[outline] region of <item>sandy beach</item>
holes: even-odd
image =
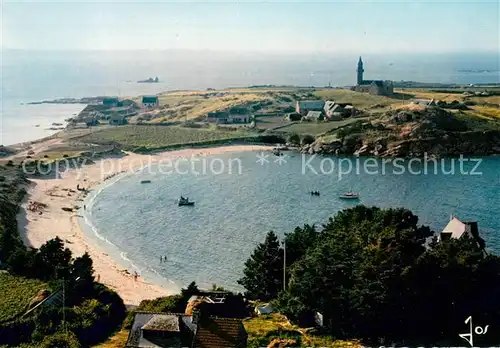
[[[78,218],[83,211],[84,199],[87,193],[76,188],[84,188],[91,191],[93,187],[113,178],[119,174],[131,173],[151,164],[160,163],[167,163],[176,159],[197,156],[215,155],[231,152],[254,151],[267,151],[273,148],[269,146],[243,145],[206,148],[195,148],[166,152],[150,155],[142,155],[129,153],[122,157],[108,158],[96,160],[92,163],[84,163],[82,166],[61,170],[61,175],[56,179],[54,175],[30,179],[31,183],[28,189],[28,196],[22,206],[18,218],[18,227],[21,236],[26,245],[38,248],[45,242],[57,236],[65,242],[65,246],[72,250],[74,258],[88,252],[92,258],[96,279],[118,293],[127,305],[137,305],[143,300],[164,296],[178,292],[178,288],[165,288],[145,282],[140,276],[136,279],[134,275],[123,269],[107,254],[105,248],[86,237],[79,223]],[[35,211],[28,209],[30,202],[44,203],[47,207]],[[70,208],[74,211],[68,211],[62,208]]]

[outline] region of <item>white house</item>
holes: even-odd
[[[438,241],[445,241],[451,239],[459,239],[465,236],[467,236],[475,240],[480,249],[482,249],[484,254],[486,254],[485,247],[485,241],[479,236],[478,226],[477,222],[462,222],[457,218],[451,215],[449,222],[438,236]]]
[[[296,101],[296,112],[304,116],[310,111],[323,111],[325,103],[325,101],[321,100],[303,100],[301,101]]]

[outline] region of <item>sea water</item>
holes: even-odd
[[[437,232],[442,230],[453,214],[463,221],[476,221],[490,251],[500,253],[500,168],[500,157],[491,157],[464,162],[461,170],[458,160],[445,159],[437,164],[429,163],[425,172],[424,164],[403,162],[405,173],[390,163],[383,166],[381,159],[369,159],[378,164],[364,169],[365,159],[312,156],[287,152],[286,162],[280,163],[270,154],[266,162],[257,162],[259,153],[247,152],[205,157],[206,167],[197,162],[195,166],[183,160],[175,173],[160,172],[153,166],[148,170],[120,177],[94,192],[87,204],[86,220],[93,226],[85,229],[87,234],[116,256],[122,265],[133,271],[137,271],[147,279],[159,284],[180,287],[194,281],[207,288],[214,283],[235,290],[242,290],[237,281],[243,274],[244,263],[269,231],[273,230],[281,238],[296,227],[305,224],[314,224],[319,227],[338,211],[361,204],[386,208],[403,207],[410,209],[419,217],[419,223],[427,225]],[[361,192],[359,201],[341,200],[338,195],[350,190]],[[177,205],[177,199],[182,195],[196,202],[193,207]],[[345,163],[340,171],[339,160],[353,163],[352,171],[348,175]],[[309,191],[320,191],[321,196],[311,196]],[[151,180],[151,184],[140,184],[140,180]],[[167,262],[160,262],[160,256],[167,256]]]

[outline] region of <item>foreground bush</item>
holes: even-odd
[[[386,210],[359,206],[339,213],[325,225],[323,231],[317,234],[311,233],[309,238],[313,240],[305,251],[296,249],[295,263],[288,263],[287,288],[278,295],[277,308],[293,322],[306,326],[315,325],[314,315],[318,312],[323,315],[324,330],[337,338],[359,338],[371,344],[390,343],[413,345],[420,344],[465,345],[458,333],[467,332],[468,326],[463,323],[470,315],[477,325],[496,327],[500,324],[500,306],[497,301],[500,294],[500,258],[494,255],[486,255],[479,240],[466,237],[438,243],[435,239],[429,244],[425,244],[434,233],[427,227],[418,225],[418,217],[404,209],[392,209]],[[266,281],[256,278],[260,283],[259,293],[274,291],[281,280],[273,274],[274,264],[264,258],[259,267],[266,276]],[[474,338],[474,343],[481,345],[496,345],[500,340],[500,332],[496,330]],[[251,280],[245,287],[249,290],[257,289]],[[294,238],[304,244],[302,237],[309,232],[301,230],[301,238]],[[290,250],[287,235],[287,255]]]

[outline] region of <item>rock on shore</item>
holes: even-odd
[[[467,118],[475,118],[471,116],[452,113],[436,107],[432,107],[421,110],[392,110],[373,120],[356,122],[345,127],[327,133],[329,141],[325,141],[325,136],[320,136],[311,144],[301,146],[301,152],[311,154],[331,154],[390,157],[422,157],[426,154],[431,157],[453,157],[461,155],[490,155],[500,153],[500,124],[479,119],[474,120],[475,124],[470,124]],[[331,135],[335,135],[333,141]]]

